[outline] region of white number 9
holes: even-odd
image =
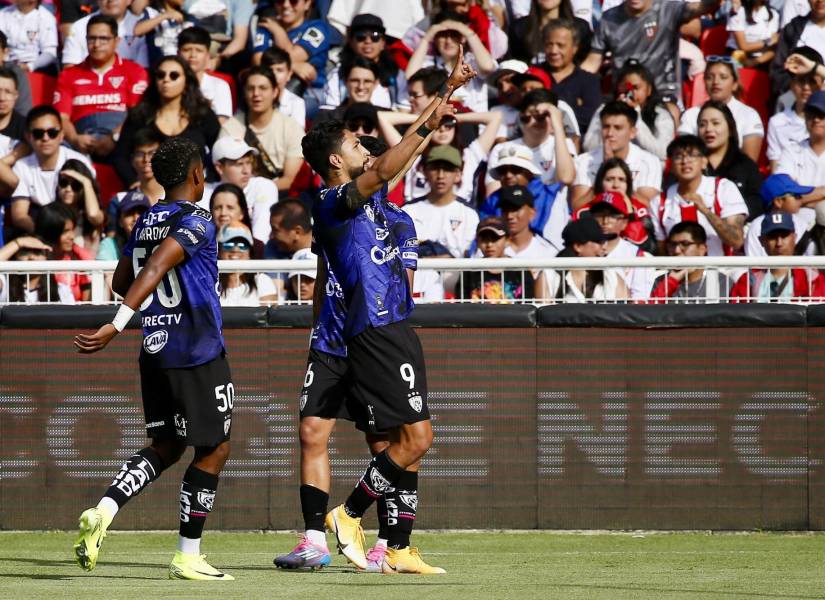
[[[414,389],[415,385],[415,374],[412,366],[408,363],[404,363],[399,367],[400,374],[402,379],[409,384],[409,389]]]

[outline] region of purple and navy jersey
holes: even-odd
[[[346,195],[352,183],[322,190],[313,206],[314,230],[316,249],[322,252],[340,287],[345,312],[342,333],[343,340],[349,340],[370,327],[379,327],[406,319],[414,307],[402,255],[402,248],[395,234],[393,225],[400,217],[400,211],[386,201],[386,185],[357,210],[351,211],[346,204]]]
[[[331,46],[329,26],[323,20],[308,20],[298,26],[287,31],[286,33],[292,43],[304,49],[307,53],[309,63],[316,69],[317,77],[312,83],[312,87],[323,88],[326,83],[326,66],[329,50]],[[258,26],[252,40],[252,52],[264,52],[273,45],[274,41],[271,33],[263,27]]]
[[[167,237],[175,239],[185,251],[186,258],[165,275],[155,291],[147,297],[140,308],[144,339],[142,353],[156,362],[159,368],[178,368],[195,366],[209,362],[224,352],[217,263],[216,227],[210,213],[189,202],[168,203],[160,201],[140,217],[123,251],[124,256],[131,257],[136,276],[145,265],[147,260]]]

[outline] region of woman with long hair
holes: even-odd
[[[76,213],[78,221],[74,241],[77,245],[85,248],[95,254],[100,244],[102,227],[104,222],[104,215],[99,202],[100,193],[96,178],[89,169],[82,161],[75,159],[68,159],[58,173],[56,196],[56,201],[69,206]]]
[[[589,21],[576,16],[572,0],[531,0],[530,4],[531,8],[529,15],[516,19],[509,27],[509,56],[529,64],[541,64],[545,59],[545,51],[543,31],[545,26],[553,20],[561,18],[568,19],[574,23],[579,35],[579,46],[573,62],[579,65],[590,52],[592,33]]]
[[[251,230],[252,226],[250,211],[243,191],[239,186],[229,183],[222,183],[215,187],[210,198],[209,208],[218,229],[238,221]],[[263,243],[254,239],[252,253],[252,258],[258,259],[263,257]]]
[[[741,0],[740,7],[728,17],[727,30],[730,34],[727,46],[733,57],[747,67],[753,67],[766,68],[775,56],[775,48],[779,41],[780,15],[766,0]]]
[[[747,205],[749,214],[748,220],[752,220],[764,212],[764,204],[759,191],[763,178],[756,163],[739,149],[737,127],[732,113],[723,102],[708,100],[701,108],[698,115],[698,124],[699,136],[708,148],[708,166],[706,170],[707,175],[721,177],[731,180],[737,185]]]
[[[138,130],[145,128],[154,129],[161,142],[167,138],[180,136],[191,140],[204,150],[202,161],[208,172],[212,176],[212,162],[207,154],[217,138],[220,130],[220,124],[207,99],[202,95],[197,77],[186,62],[178,56],[166,56],[153,71],[149,86],[140,102],[130,110],[115,149],[114,165],[119,175],[127,185],[136,181],[136,174],[131,163],[131,153],[134,146],[133,137]]]
[[[60,202],[54,202],[43,207],[35,219],[35,234],[43,241],[52,248],[52,260],[95,260],[95,255],[74,243],[75,229],[78,219],[72,208]],[[91,299],[91,281],[88,275],[77,273],[62,273],[54,277],[59,284],[65,284],[70,288],[75,301],[87,301]]]
[[[737,99],[740,90],[739,73],[734,59],[728,56],[710,56],[706,58],[708,64],[703,78],[710,99],[725,104],[730,110],[737,124],[738,140],[737,144],[745,154],[754,161],[758,160],[763,139],[765,134],[764,125],[758,112]],[[679,135],[688,134],[698,135],[698,125],[697,118],[701,107],[693,107],[683,113],[678,130]]]
[[[634,142],[643,149],[665,161],[667,146],[675,136],[676,122],[657,92],[653,77],[649,70],[640,63],[631,59],[626,62],[616,76],[613,94],[613,99],[621,101],[638,110],[640,118],[636,124],[636,135]],[[583,149],[590,152],[602,146],[600,107],[591,120],[583,141]]]

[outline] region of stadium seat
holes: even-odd
[[[741,89],[740,100],[757,111],[766,127],[769,116],[768,113],[768,105],[770,101],[771,91],[771,87],[768,73],[764,70],[749,68],[740,68],[739,75]]]
[[[725,48],[729,35],[726,29],[726,25],[723,24],[714,26],[704,30],[701,35],[699,41],[699,46],[704,56],[723,55],[725,52]]]
[[[125,185],[117,174],[113,167],[109,165],[101,163],[93,163],[97,176],[97,180],[101,195],[100,199],[100,203],[104,211],[108,206],[109,202],[114,195],[125,190]]]
[[[706,101],[709,99],[704,80],[703,75],[698,75],[692,79],[692,87],[690,97],[690,103],[685,105],[689,108],[702,105]]]
[[[211,75],[220,79],[226,81],[230,88],[232,99],[232,106],[233,112],[237,110],[238,103],[237,100],[237,88],[234,77],[229,74],[216,71],[206,71]]]
[[[52,76],[37,72],[29,72],[28,76],[31,89],[32,99],[32,105],[35,106],[46,104],[50,105],[54,103],[54,92],[56,87],[57,79]]]

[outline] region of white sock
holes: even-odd
[[[200,555],[200,538],[196,539],[187,538],[179,535],[177,550],[187,554]]]
[[[376,549],[380,547],[385,549],[387,548],[388,540],[381,538],[377,538],[375,545]]]
[[[98,502],[97,508],[102,511],[107,519],[106,526],[108,528],[119,510],[118,504],[111,498],[105,496]]]
[[[327,544],[325,532],[321,531],[308,529],[305,533],[306,538],[313,544],[326,548]]]

